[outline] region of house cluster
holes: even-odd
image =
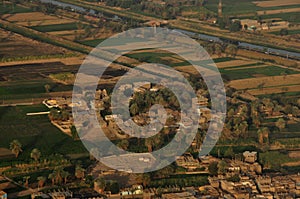
[[[210,184],[199,188],[200,194],[202,197],[213,198],[240,199],[246,199],[255,198],[264,199],[287,198],[296,198],[300,196],[300,175],[276,175],[272,176],[268,175],[263,175],[261,165],[257,162],[257,152],[251,152],[247,151],[243,153],[243,161],[235,159],[233,160],[221,160],[226,162],[226,168],[224,173],[219,175],[208,178]]]
[[[53,190],[46,193],[41,192],[33,193],[31,196],[32,199],[36,198],[51,199],[78,199],[82,198],[89,199],[102,199],[106,198],[106,197],[94,191],[83,192],[77,193],[73,193],[72,191],[63,189],[58,189],[60,190]]]

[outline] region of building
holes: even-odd
[[[0,190],[0,199],[7,199],[7,193],[3,191]]]
[[[257,160],[257,152],[253,152],[245,151],[243,154],[245,162],[251,163],[255,163]]]

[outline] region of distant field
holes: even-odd
[[[59,18],[55,16],[53,16],[47,15],[41,12],[22,12],[11,15],[12,14],[8,14],[1,16],[4,18],[8,21],[15,22],[33,22],[37,21],[54,20],[58,20]]]
[[[69,51],[68,50],[55,46],[49,44],[36,41],[8,31],[4,30],[0,28],[0,62],[2,58],[3,59],[8,59],[10,58],[14,59],[18,57],[34,56],[38,56],[47,55],[45,56],[54,55],[60,55],[64,54]]]
[[[36,26],[32,26],[31,28],[41,32],[48,32],[59,31],[70,30],[74,30],[78,29],[77,24],[78,23],[68,23],[64,24],[60,24],[46,25]]]
[[[71,85],[64,85],[56,82],[47,77],[51,74],[56,74],[64,72],[71,72],[75,73],[78,69],[79,66],[66,66],[60,63],[54,63],[36,64],[19,65],[4,67],[0,67],[0,100],[24,99],[39,98],[45,97],[56,92],[69,91],[73,90]],[[50,85],[50,93],[46,93],[45,86],[46,84]]]
[[[232,80],[245,79],[254,77],[265,76],[276,76],[280,75],[284,73],[288,75],[289,74],[295,74],[300,73],[292,70],[286,69],[276,66],[267,66],[263,67],[249,68],[245,69],[233,70],[220,69],[221,74],[227,79]]]
[[[254,1],[253,4],[254,2],[257,6],[262,7],[270,7],[283,6],[292,5],[296,5],[300,4],[299,1],[300,0],[283,0],[285,1],[279,0],[271,0],[267,1]]]
[[[95,47],[101,43],[101,42],[105,40],[106,39],[97,39],[93,40],[90,40],[80,41],[80,43],[88,46]]]
[[[300,34],[300,29],[296,29],[298,30],[288,30],[288,35]],[[271,34],[280,35],[280,31],[276,31],[274,32],[270,32]]]
[[[253,0],[245,0],[241,1],[231,0],[224,0],[222,1],[223,5],[223,13],[227,14],[231,14],[231,15],[236,14],[240,14],[255,13],[259,8],[251,1]],[[206,2],[205,7],[210,10],[216,13],[217,13],[219,0],[211,0]]]
[[[7,3],[4,5],[1,1],[0,6],[0,14],[9,14],[22,13],[31,12],[33,11],[29,8],[28,8],[21,6],[18,5],[14,6],[11,4]]]
[[[290,92],[300,92],[300,83],[299,85],[285,86],[280,86],[267,88],[259,89],[254,89],[248,90],[249,93],[253,95],[261,95],[274,94]]]
[[[264,87],[273,87],[285,85],[295,85],[300,84],[300,74],[293,74],[295,75],[291,75],[283,76],[284,75],[269,77],[261,77],[238,80],[230,81],[229,86],[239,90],[246,89],[257,88],[258,86],[259,85],[263,83],[264,85]]]
[[[281,18],[283,20],[291,22],[299,23],[300,21],[300,12],[293,12],[289,13],[283,13],[275,14],[261,15],[262,19],[268,19]]]

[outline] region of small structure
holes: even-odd
[[[221,17],[223,16],[223,12],[222,14],[223,7],[222,0],[219,0],[218,11],[218,16]]]
[[[257,152],[253,152],[245,151],[243,154],[245,162],[251,163],[255,163],[257,160]]]

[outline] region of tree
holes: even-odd
[[[281,132],[286,126],[286,122],[283,118],[279,118],[277,122],[275,123],[276,127],[278,127]]]
[[[34,149],[33,149],[30,155],[30,157],[34,159],[36,163],[38,161],[41,155],[41,152],[36,148]]]
[[[137,104],[138,103],[133,103],[130,107],[130,113],[134,116],[138,114],[139,112],[139,108]]]
[[[225,151],[224,156],[224,157],[229,158],[233,158],[234,156],[234,152],[232,147],[230,147]]]
[[[52,183],[52,186],[54,186],[55,182],[55,174],[54,173],[50,173],[48,177],[48,179],[50,179]]]
[[[84,170],[81,166],[77,165],[75,169],[75,174],[76,178],[81,179],[85,178],[84,177],[85,168]]]
[[[127,150],[129,146],[129,144],[128,140],[124,139],[122,139],[117,145],[118,147],[124,150]]]
[[[67,184],[67,180],[70,175],[70,173],[66,171],[64,171],[61,173],[61,176],[64,180],[64,184]]]
[[[138,174],[136,178],[136,180],[139,184],[143,184],[144,189],[151,181],[151,178],[149,174],[147,173],[143,174]]]
[[[24,186],[27,187],[29,186],[29,182],[30,176],[24,176],[23,179],[25,181]]]
[[[73,124],[70,128],[72,137],[74,140],[78,140],[79,138],[79,136],[76,128]]]
[[[15,154],[16,158],[17,158],[22,151],[22,147],[21,143],[17,140],[13,140],[10,144],[10,150],[13,151],[11,152]]]
[[[214,161],[215,162],[211,162],[208,167],[208,168],[210,175],[215,176],[218,174],[218,162]]]
[[[233,57],[235,57],[237,53],[238,49],[236,45],[230,44],[226,47],[225,53],[226,51],[226,54],[231,55]]]
[[[47,84],[44,86],[45,88],[46,93],[49,93],[51,88],[52,87],[48,84]]]
[[[104,191],[106,186],[106,182],[104,178],[100,177],[98,178],[94,181],[94,188],[97,190],[99,190],[99,192],[103,192]]]
[[[218,174],[223,174],[223,176],[226,172],[227,164],[226,162],[222,160],[222,162],[221,160],[218,164]]]
[[[235,21],[234,22],[230,24],[229,29],[231,32],[236,32],[241,30],[242,26],[240,21],[237,20]]]
[[[221,57],[223,50],[222,46],[220,44],[216,43],[214,46],[214,48],[215,54],[219,56],[220,57]]]
[[[284,28],[280,30],[280,35],[283,36],[290,34],[289,33],[287,29]]]
[[[45,183],[47,178],[43,176],[40,176],[37,178],[38,182],[38,188],[42,188],[44,186],[44,182]]]
[[[257,132],[258,136],[258,140],[260,144],[264,144],[264,143],[268,142],[269,138],[270,130],[266,127],[262,127],[264,128],[260,128]]]

